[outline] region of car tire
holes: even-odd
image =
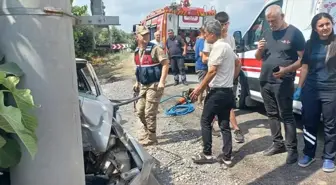
[[[238,78],[234,86],[235,100],[235,108],[239,109],[243,109],[247,107],[246,106],[245,100],[248,95],[248,89],[246,77],[241,73]]]

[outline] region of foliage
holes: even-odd
[[[103,57],[92,57],[91,61],[92,59],[92,64],[93,66],[101,64],[104,64],[105,62]]]
[[[89,26],[78,26],[74,28],[74,39],[75,51],[76,57],[81,57],[85,56],[85,55],[93,52],[93,43],[94,45],[93,38],[93,32],[91,27]]]
[[[127,33],[125,31],[117,29],[115,26],[112,26],[111,30],[112,34],[112,42],[115,43],[123,43],[130,44],[133,38],[133,34]]]
[[[72,6],[72,14],[76,16],[81,16],[88,15],[87,13],[88,7],[89,6],[85,5],[83,6]]]
[[[77,25],[73,27],[74,33],[73,32],[74,38],[75,51],[76,57],[89,59],[96,58],[100,56],[103,56],[107,54],[115,51],[108,49],[94,49],[94,45],[97,44],[101,45],[102,44],[106,44],[117,43],[128,44],[134,47],[134,41],[133,34],[129,33],[119,29],[114,26],[108,27],[96,27],[89,25]],[[78,16],[83,16],[88,15],[88,6],[72,6],[72,14]],[[109,29],[111,35],[111,39],[110,41]],[[94,31],[96,35],[94,38]],[[95,42],[93,41],[95,37]]]
[[[38,125],[36,117],[29,112],[36,107],[34,103],[33,98],[29,89],[17,89],[17,86],[20,80],[19,77],[23,75],[21,69],[14,63],[6,63],[1,65],[0,66],[0,85],[3,87],[0,91],[0,168],[8,168],[16,165],[20,162],[21,156],[21,150],[19,144],[13,135],[20,139],[32,157],[33,159],[37,152],[37,143],[36,130]],[[6,105],[9,98],[14,99],[14,105]]]
[[[72,29],[75,31],[73,31],[75,50],[76,56],[82,56],[86,53],[88,53],[92,52],[93,40],[93,35],[92,28],[89,26],[84,25],[82,26],[76,26]],[[78,16],[82,16],[87,15],[88,6],[74,6],[73,5],[72,10],[73,15]]]

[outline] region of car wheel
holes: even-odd
[[[241,76],[241,74],[238,78],[237,82],[236,82],[234,90],[235,94],[235,107],[239,109],[242,109],[246,107],[245,100],[248,95],[247,92],[248,92],[247,90],[246,81],[244,80],[244,76]]]

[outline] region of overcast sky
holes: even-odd
[[[119,16],[121,25],[117,27],[123,30],[129,32],[132,30],[132,25],[136,24],[152,11],[170,4],[173,0],[103,0],[106,7],[105,11],[107,16]],[[206,5],[209,10],[212,5],[216,8],[217,12],[220,11],[225,11],[229,13],[231,20],[231,32],[235,29],[246,29],[251,23],[254,19],[257,14],[259,13],[264,2],[264,0],[207,0],[191,0],[192,6],[203,7],[207,1],[209,4]],[[90,0],[74,0],[74,5],[90,5]]]

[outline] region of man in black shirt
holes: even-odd
[[[179,84],[179,73],[181,76],[181,80],[184,85],[187,85],[186,79],[186,75],[184,63],[184,56],[186,55],[187,47],[183,39],[179,36],[174,35],[174,31],[171,29],[169,29],[168,32],[169,37],[166,42],[167,47],[170,60],[171,67],[174,77],[175,82],[174,86]]]
[[[291,164],[296,162],[298,157],[297,148],[296,125],[293,113],[293,105],[294,81],[296,74],[294,71],[300,66],[300,61],[302,57],[304,48],[305,40],[302,33],[295,27],[286,23],[280,6],[276,5],[272,5],[267,8],[265,14],[271,30],[264,33],[263,39],[259,41],[257,51],[255,55],[257,60],[262,60],[262,67],[260,76],[261,94],[263,98],[266,111],[270,122],[270,126],[273,139],[273,143],[269,148],[264,151],[264,155],[268,156],[283,152],[288,151],[287,164]],[[286,147],[285,147],[281,130],[280,117],[283,121],[285,130]]]

